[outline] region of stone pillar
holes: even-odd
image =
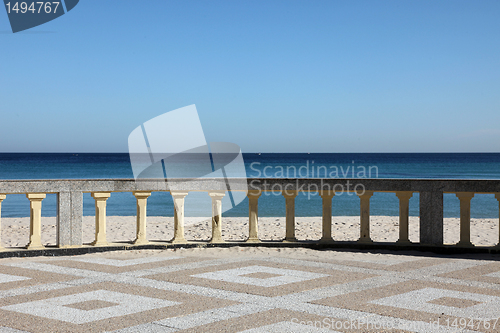
[[[35,193],[25,194],[30,201],[30,240],[27,249],[43,249],[44,247],[41,242],[41,213],[42,201],[46,196],[46,194]]]
[[[395,193],[399,200],[399,238],[396,243],[403,245],[412,243],[409,240],[409,201],[413,194],[412,192],[406,191],[399,191]]]
[[[137,217],[136,221],[137,223],[136,236],[136,240],[134,241],[134,245],[142,245],[148,243],[147,236],[146,226],[147,212],[147,197],[151,196],[151,192],[134,192],[134,196],[136,197],[137,207]]]
[[[174,204],[174,236],[172,240],[172,244],[187,243],[184,233],[184,200],[188,193],[189,192],[170,192],[173,198]]]
[[[322,238],[319,240],[322,242],[329,242],[333,241],[332,236],[332,199],[335,194],[334,192],[326,191],[322,191],[320,194],[322,198]]]
[[[500,217],[500,193],[497,193],[496,192],[495,197],[499,203],[499,219]],[[500,222],[499,224],[499,243],[494,247],[496,248],[500,248]]]
[[[474,193],[470,192],[460,192],[456,194],[460,201],[460,240],[457,244],[457,246],[464,247],[474,247],[470,240],[470,200],[474,197]]]
[[[373,191],[366,191],[357,193],[360,199],[360,237],[359,242],[371,243],[372,241],[370,237],[370,199],[373,194]]]
[[[443,191],[422,191],[420,194],[420,244],[439,245],[437,246],[443,245]]]
[[[83,242],[82,238],[83,228],[83,193],[80,191],[73,191],[69,192],[59,192],[57,195],[57,224],[56,228],[57,240],[57,244],[59,248],[68,247],[77,247],[82,246]]]
[[[260,242],[258,235],[258,199],[262,193],[259,191],[248,191],[247,195],[249,199],[249,237],[246,242]]]
[[[297,191],[288,191],[286,190],[282,193],[285,198],[286,202],[286,236],[283,242],[296,242],[297,240],[295,236],[295,199],[297,195]]]
[[[6,197],[6,195],[4,194],[0,194],[0,250],[4,249],[3,248],[1,245],[1,206],[2,202]]]
[[[110,192],[92,192],[91,195],[95,200],[95,239],[92,245],[97,246],[104,246],[108,244],[106,238],[106,201],[110,196]]]
[[[210,243],[223,243],[224,241],[222,237],[222,227],[221,223],[222,207],[222,199],[226,192],[210,192],[208,193],[212,200],[212,238]]]

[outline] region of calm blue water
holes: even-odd
[[[252,154],[243,154],[248,177],[291,177],[356,178],[416,178],[439,179],[500,179],[500,153],[365,153],[305,154]],[[0,179],[73,179],[133,178],[128,154],[11,154],[0,154]],[[471,217],[498,218],[498,203],[493,195],[476,195],[471,202]],[[371,199],[371,214],[376,215],[398,215],[398,201],[394,193],[376,193]],[[113,193],[108,202],[108,215],[135,215],[135,199],[131,193]],[[25,195],[8,195],[2,204],[2,217],[16,217],[29,216],[29,202]],[[158,192],[153,194],[148,201],[148,216],[173,216],[173,204],[170,194]],[[259,215],[264,216],[285,216],[285,201],[283,197],[264,193],[259,202]],[[207,193],[190,193],[186,198],[187,215],[198,216],[210,216],[211,206]],[[305,195],[298,196],[296,203],[297,216],[321,216],[321,200],[318,195]],[[354,195],[343,195],[334,197],[333,204],[334,215],[359,215],[359,199]],[[459,200],[452,194],[445,194],[444,203],[445,217],[459,217]],[[43,202],[43,216],[56,216],[56,195],[49,195]],[[235,208],[224,213],[225,216],[248,216],[248,202],[245,200]],[[84,194],[84,215],[94,215],[94,201],[89,194]],[[418,193],[410,201],[410,214],[418,217]]]

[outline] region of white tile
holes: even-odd
[[[328,276],[329,275],[288,269],[274,268],[272,267],[260,266],[254,265],[256,266],[251,266],[233,269],[190,275],[194,277],[235,283],[265,287],[273,287],[293,283],[305,281]],[[243,276],[242,275],[250,274],[252,273],[267,273],[281,275],[279,276],[262,279]]]
[[[31,294],[43,291],[62,289],[70,287],[70,285],[64,282],[56,282],[58,283],[53,283],[37,285],[34,285],[26,287],[12,289],[2,290],[0,292],[0,298],[4,298]]]
[[[291,294],[275,297],[275,299],[282,299],[283,301],[295,303],[300,302],[310,302],[316,300],[342,295],[369,289],[378,288],[397,283],[406,281],[406,279],[398,277],[378,276],[361,280],[356,280],[345,283],[309,290],[307,290]]]
[[[500,297],[466,292],[432,288],[426,288],[409,292],[372,301],[370,303],[389,306],[393,307],[439,314],[443,313],[447,315],[463,318],[488,319],[495,319],[500,317]],[[432,301],[444,297],[448,297],[482,302],[479,304],[463,308],[428,303]]]
[[[221,308],[212,309],[188,315],[178,317],[168,318],[156,322],[154,323],[177,329],[186,329],[207,324],[256,313],[269,310],[271,308],[258,305],[250,304],[239,304]]]
[[[77,276],[86,278],[90,277],[103,278],[114,278],[115,275],[108,273],[100,272],[89,270],[61,266],[50,264],[36,262],[30,261],[24,262],[17,262],[5,264],[10,266],[47,272],[61,274]]]
[[[500,278],[500,271],[496,272],[495,272],[484,275],[490,277]]]
[[[120,316],[176,305],[181,303],[171,301],[147,297],[128,294],[104,290],[94,291],[42,300],[18,304],[2,307],[3,310],[13,311],[37,316],[46,318],[59,320],[76,324],[80,324]],[[91,300],[98,300],[116,303],[118,305],[92,310],[82,310],[64,306],[72,304]]]
[[[171,333],[179,331],[178,329],[167,327],[160,325],[152,323],[145,323],[147,324],[143,324],[126,328],[110,332],[108,333],[163,333]]]
[[[23,331],[7,327],[0,326],[0,333],[29,333],[31,332]]]
[[[20,281],[27,280],[31,278],[21,276],[12,275],[0,273],[0,283],[4,283]]]

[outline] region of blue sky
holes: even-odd
[[[72,11],[55,20],[24,32],[12,34],[5,9],[0,12],[0,152],[127,152],[127,138],[131,131],[142,123],[165,112],[196,103],[207,141],[226,141],[238,144],[244,152],[500,152],[500,1],[494,1],[220,1],[166,1],[82,0]]]

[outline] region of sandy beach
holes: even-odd
[[[23,247],[29,242],[29,217],[22,218],[1,218],[1,246],[6,247]],[[135,239],[136,225],[136,216],[107,216],[107,238],[108,242],[125,241],[131,241]],[[475,245],[490,246],[498,243],[499,235],[498,219],[471,219],[471,240]],[[399,234],[398,217],[392,216],[371,216],[370,224],[372,240],[382,242],[394,242],[398,240]],[[335,240],[357,240],[359,236],[359,216],[332,216],[332,235]],[[173,217],[147,217],[147,236],[149,240],[170,240],[173,236]],[[259,217],[259,237],[263,240],[279,240],[285,238],[285,217]],[[211,238],[211,218],[186,217],[185,224],[185,234],[187,240],[207,240]],[[296,237],[300,240],[316,240],[321,238],[321,217],[296,217]],[[225,240],[245,240],[248,236],[248,218],[244,217],[223,218],[222,234]],[[42,244],[47,245],[56,245],[56,217],[42,217]],[[444,218],[444,244],[456,244],[459,240],[459,218]],[[94,216],[85,216],[83,222],[83,243],[90,243],[94,240],[95,228]],[[412,242],[419,242],[419,217],[410,217],[409,237]]]

